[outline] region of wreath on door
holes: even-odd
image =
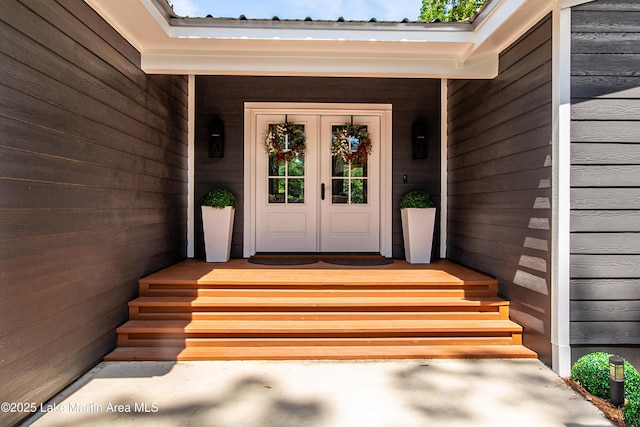
[[[297,158],[303,158],[306,150],[306,140],[304,132],[304,126],[285,121],[284,123],[270,124],[266,132],[265,145],[266,152],[269,158],[275,159],[275,164],[285,163]]]
[[[338,136],[334,134],[331,149],[332,156],[341,159],[346,163],[358,163],[366,161],[372,150],[372,143],[366,126],[362,125],[356,125],[346,122]]]

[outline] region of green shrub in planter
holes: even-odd
[[[229,190],[222,188],[217,188],[210,191],[202,198],[201,203],[202,206],[208,206],[221,209],[227,206],[230,206],[236,209],[237,205],[236,200],[233,194]]]
[[[406,194],[401,201],[400,205],[400,209],[411,208],[432,208],[436,206],[434,202],[429,194],[423,191],[413,191]]]

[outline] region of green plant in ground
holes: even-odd
[[[635,367],[625,360],[624,366],[625,374],[625,389],[628,394],[633,394],[640,395],[640,374]]]
[[[603,399],[610,399],[609,378],[609,358],[612,354],[601,352],[596,352],[585,355],[576,361],[571,370],[571,379],[579,383],[589,392],[594,395]],[[623,408],[624,418],[628,427],[640,427],[640,374],[635,367],[625,360],[624,364],[625,378],[625,393],[627,402]]]
[[[627,396],[627,402],[623,409],[624,419],[628,427],[640,427],[640,392],[635,392],[637,393]]]
[[[230,206],[236,209],[237,205],[236,200],[233,194],[229,190],[222,188],[217,188],[210,191],[202,198],[201,203],[202,206],[208,206],[221,209],[227,206]]]
[[[595,352],[583,356],[576,361],[572,367],[571,372],[571,379],[579,383],[589,392],[594,395],[603,399],[610,399],[609,380],[609,358],[611,354],[600,352]]]
[[[625,393],[627,402],[623,408],[624,418],[628,427],[640,427],[640,374],[632,365],[625,361],[624,370],[625,368]]]
[[[431,208],[436,206],[434,202],[429,194],[423,191],[413,191],[406,194],[402,199],[400,205],[400,209],[411,208]]]

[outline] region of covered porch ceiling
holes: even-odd
[[[552,10],[554,0],[491,0],[472,21],[454,23],[388,22],[281,20],[177,17],[164,0],[84,0],[140,52],[142,69],[150,74],[241,75],[270,76],[322,76],[420,78],[494,78],[498,72],[498,55],[503,50]]]

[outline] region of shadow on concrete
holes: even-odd
[[[322,402],[314,400],[283,398],[277,390],[277,382],[270,381],[254,376],[247,376],[217,390],[214,377],[210,381],[210,394],[201,394],[198,399],[191,397],[185,400],[176,399],[173,404],[151,402],[138,393],[123,392],[109,398],[108,407],[105,402],[100,403],[100,407],[86,405],[82,402],[60,402],[61,406],[66,404],[66,410],[73,409],[73,418],[65,418],[47,422],[43,424],[52,427],[65,427],[70,425],[109,425],[129,417],[132,422],[148,425],[226,426],[233,427],[243,425],[275,427],[322,426],[327,411]]]

